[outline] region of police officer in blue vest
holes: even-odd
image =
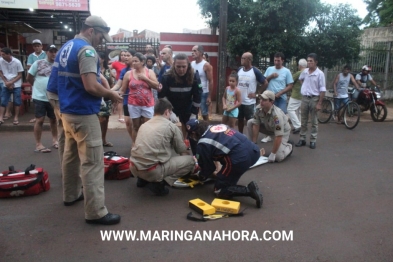
[[[246,186],[236,185],[240,178],[249,168],[257,162],[260,156],[260,149],[245,136],[239,132],[223,124],[215,125],[210,125],[204,121],[200,121],[192,119],[187,122],[186,126],[190,139],[198,142],[196,150],[196,156],[200,169],[199,176],[202,181],[209,177],[215,171],[216,167],[213,161],[219,161],[222,167],[217,174],[215,186],[214,190],[217,197],[227,199],[239,196],[247,196],[253,198],[256,202],[256,207],[261,208],[263,202],[263,198],[256,182],[252,181]]]
[[[108,225],[120,223],[120,215],[109,213],[105,205],[104,180],[103,148],[100,125],[97,115],[99,111],[102,97],[110,98],[115,103],[122,102],[122,98],[117,92],[106,89],[100,84],[100,77],[99,58],[93,46],[101,45],[103,38],[108,42],[113,41],[108,34],[110,29],[102,18],[97,16],[89,16],[83,24],[80,33],[73,39],[64,44],[57,54],[48,85],[47,91],[58,95],[62,120],[65,134],[65,145],[62,164],[63,178],[63,199],[66,207],[84,199],[85,213],[85,219],[87,223]]]

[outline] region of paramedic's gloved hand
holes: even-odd
[[[178,123],[179,122],[176,114],[172,111],[170,115],[169,120],[173,123]]]
[[[196,119],[196,115],[195,114],[191,114],[189,120],[194,119]]]
[[[268,158],[268,162],[275,162],[276,154],[272,153],[271,153]]]

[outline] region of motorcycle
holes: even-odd
[[[371,118],[372,118],[374,122],[380,122],[384,121],[387,115],[387,108],[385,104],[380,100],[379,99],[381,98],[381,94],[380,90],[378,86],[373,86],[375,87],[370,87],[362,88],[360,92],[356,90],[353,90],[353,92],[359,92],[357,96],[355,95],[351,96],[354,98],[352,100],[356,102],[359,106],[362,112],[369,110],[370,110]]]

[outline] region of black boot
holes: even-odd
[[[248,184],[248,186],[247,187],[250,192],[252,198],[256,200],[256,204],[257,208],[261,208],[261,207],[263,203],[263,198],[262,194],[259,190],[259,188],[256,182],[252,181]]]
[[[222,198],[231,199],[232,197],[241,196],[247,196],[252,198],[256,200],[256,207],[261,208],[263,202],[263,198],[256,183],[253,181],[249,183],[247,187],[238,185],[225,188],[221,189],[219,193],[218,192],[218,197]]]
[[[169,192],[168,188],[165,187],[165,182],[163,181],[159,182],[152,182],[148,183],[147,187],[156,195],[159,196],[163,196],[168,194]]]
[[[142,188],[140,187],[145,187],[149,182],[141,178],[137,177],[137,187]]]

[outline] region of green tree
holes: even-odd
[[[368,24],[373,27],[380,26],[387,26],[393,23],[393,0],[364,0],[364,1],[367,5],[368,15],[364,18],[364,22]]]
[[[210,27],[214,33],[212,34],[215,34],[216,30],[219,26],[219,14],[220,0],[209,0],[211,1],[203,0],[198,0],[197,3],[200,7],[201,13],[204,18],[208,19],[207,21]]]
[[[283,52],[287,58],[304,56],[308,53],[313,52],[317,53],[320,58],[319,65],[330,68],[341,62],[348,62],[358,58],[360,50],[360,31],[361,18],[356,15],[356,10],[345,4],[334,5],[321,4],[319,0],[230,0],[228,4],[228,51],[234,56],[239,56],[248,50],[258,57],[270,57],[272,63],[274,52]],[[198,0],[202,14],[209,22],[212,27],[219,27],[219,14],[220,0]]]
[[[260,56],[270,56],[279,51],[283,51],[288,58],[302,50],[301,41],[301,37],[320,3],[319,0],[250,0],[230,0],[228,4],[228,50],[233,55],[240,55],[244,52],[249,51]],[[197,0],[201,10],[201,14],[205,17],[212,28],[219,26],[219,0]]]
[[[356,15],[356,10],[347,4],[331,5],[326,4],[321,6],[315,19],[315,26],[306,33],[306,37],[304,38],[305,54],[311,52],[317,53],[319,57],[319,65],[325,67],[330,68],[340,63],[347,63],[358,59],[360,50],[360,39],[361,31],[359,27],[361,24],[361,18]]]

